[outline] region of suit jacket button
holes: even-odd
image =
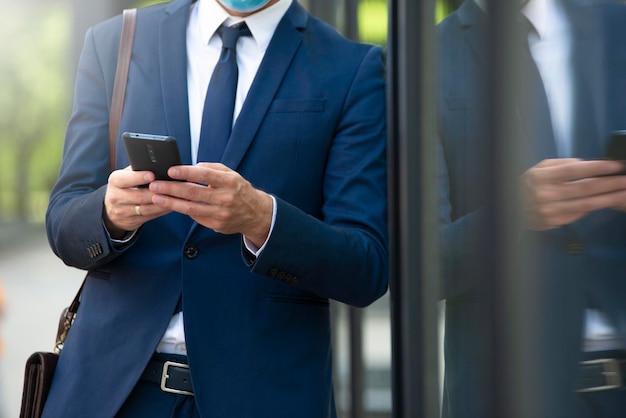
[[[184,253],[185,257],[189,259],[193,259],[197,257],[199,252],[197,246],[194,244],[188,244],[184,249]]]
[[[575,240],[567,242],[566,247],[568,253],[572,255],[579,255],[583,254],[584,250],[584,244],[580,241]]]
[[[274,267],[269,270],[268,273],[267,273],[269,277],[274,278],[278,275],[279,270],[278,269]]]

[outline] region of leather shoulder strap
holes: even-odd
[[[111,108],[109,118],[109,135],[110,163],[111,171],[115,170],[116,141],[123,109],[127,80],[131,58],[135,32],[136,22],[136,15],[137,9],[125,9],[123,12],[123,19],[121,36],[112,98]]]
[[[124,104],[124,100],[128,74],[132,52],[136,23],[136,9],[125,9],[123,12],[123,19],[122,28],[112,99],[111,108],[109,118],[109,135],[110,163],[111,171],[115,170],[116,148],[116,139]],[[62,350],[65,339],[74,319],[80,303],[80,295],[84,286],[86,278],[86,276],[69,307],[64,310],[60,318],[54,350],[57,354]]]

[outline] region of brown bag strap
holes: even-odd
[[[60,317],[54,350],[57,354],[62,350],[64,342],[71,327],[72,323],[74,319],[80,303],[80,295],[84,286],[86,280],[86,276],[82,282],[80,287],[71,303],[68,307],[64,309]]]
[[[128,75],[132,52],[136,23],[136,15],[137,9],[124,9],[123,14],[122,29],[117,62],[109,120],[109,133],[110,167],[111,171],[115,170],[116,150],[116,139],[119,128],[123,108]],[[80,295],[84,286],[86,278],[86,276],[69,307],[64,310],[60,319],[54,351],[60,353],[79,306],[80,302]]]
[[[110,161],[111,171],[115,170],[116,140],[123,109],[127,81],[133,46],[136,23],[136,15],[137,9],[125,9],[123,12],[122,30],[118,54],[118,58],[115,76],[109,122],[109,133]]]

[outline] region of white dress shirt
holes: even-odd
[[[269,7],[244,18],[230,16],[216,0],[200,0],[192,4],[187,29],[187,73],[192,159],[193,163],[197,163],[197,157],[205,98],[211,77],[221,52],[222,41],[216,31],[223,24],[231,26],[244,20],[253,36],[239,37],[237,44],[237,61],[239,74],[233,119],[234,125],[277,26],[291,4],[292,0],[281,0]],[[156,352],[186,355],[183,313],[181,312],[173,316]],[[245,246],[254,254],[258,254],[264,247],[258,248],[244,238]],[[276,206],[274,200],[273,228]]]
[[[572,156],[572,137],[574,93],[573,77],[570,59],[572,54],[571,35],[571,29],[564,10],[553,0],[530,0],[522,11],[533,25],[536,31],[529,36],[529,44],[532,55],[541,76],[549,105],[556,147],[558,156],[563,158]]]

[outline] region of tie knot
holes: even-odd
[[[251,33],[245,22],[242,22],[232,26],[220,26],[217,31],[222,40],[222,44],[223,48],[231,49],[235,49],[237,41],[240,36],[251,36]]]

